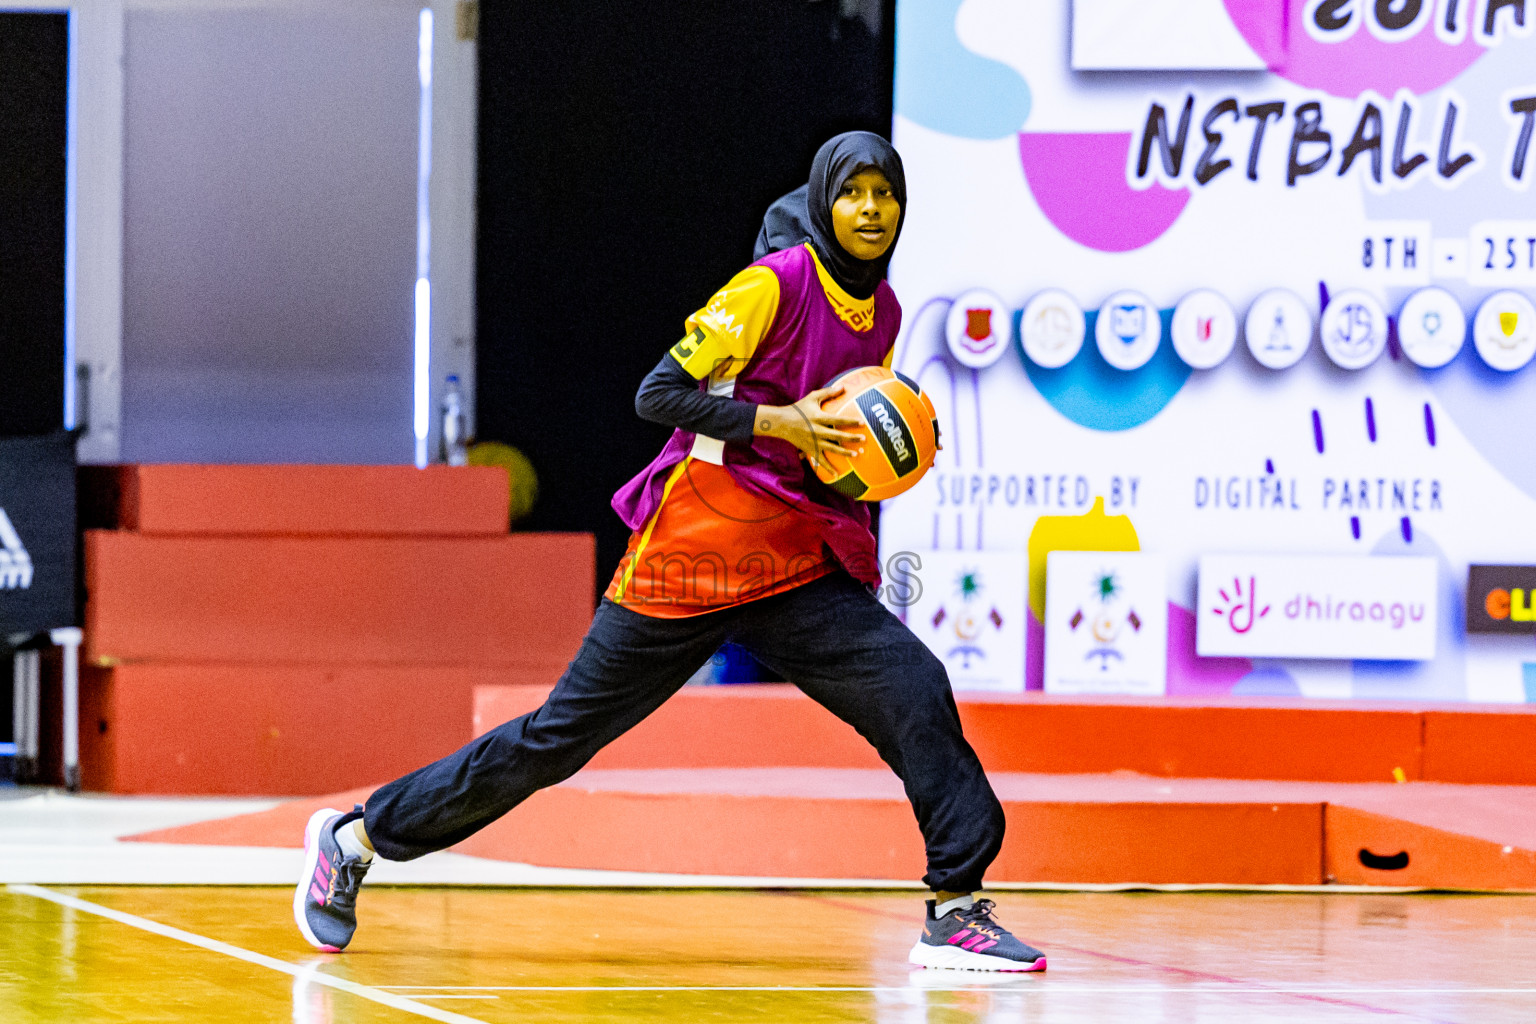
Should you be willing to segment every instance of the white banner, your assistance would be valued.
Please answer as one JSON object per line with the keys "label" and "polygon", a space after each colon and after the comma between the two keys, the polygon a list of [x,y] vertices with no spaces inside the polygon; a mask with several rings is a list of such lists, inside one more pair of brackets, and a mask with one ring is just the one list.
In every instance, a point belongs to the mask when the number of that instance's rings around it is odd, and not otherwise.
{"label": "white banner", "polygon": [[1018,692],[1024,688],[1026,562],[1020,551],[960,552],[923,551],[909,573],[919,584],[909,606],[897,609],[911,629],[944,664],[954,690]]}
{"label": "white banner", "polygon": [[1202,656],[1408,660],[1429,660],[1435,657],[1438,614],[1436,561],[1425,557],[1320,557],[1220,555],[1200,558],[1198,590],[1197,651]]}
{"label": "white banner", "polygon": [[1512,433],[1536,402],[1536,3],[1243,0],[901,0],[897,8],[894,140],[903,157],[910,199],[890,277],[905,313],[893,365],[931,395],[945,446],[922,483],[882,506],[881,552],[1021,548],[1031,552],[1026,687],[1045,685],[1045,556],[1052,549],[1105,547],[1106,518],[1125,544],[1167,559],[1167,694],[1522,702],[1529,652],[1472,639],[1442,610],[1431,659],[1328,661],[1281,644],[1254,655],[1265,621],[1238,653],[1206,658],[1196,651],[1198,560],[1215,552],[1433,559],[1439,570],[1436,610],[1453,607],[1470,562],[1536,566],[1536,454]]}
{"label": "white banner", "polygon": [[1162,696],[1166,688],[1167,618],[1166,562],[1162,557],[1138,552],[1054,550],[1047,557],[1044,690],[1057,693],[1121,693]]}

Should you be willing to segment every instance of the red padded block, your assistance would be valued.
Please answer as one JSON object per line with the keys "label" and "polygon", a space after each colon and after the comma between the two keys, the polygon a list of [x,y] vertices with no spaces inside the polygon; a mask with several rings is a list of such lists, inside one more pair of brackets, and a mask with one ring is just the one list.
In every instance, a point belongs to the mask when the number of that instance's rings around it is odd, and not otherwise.
{"label": "red padded block", "polygon": [[1484,783],[1532,786],[1536,781],[1536,712],[1523,704],[1506,709],[1482,707],[1474,710],[1438,710],[1425,713],[1425,741],[1424,776],[1427,780],[1462,783]]}
{"label": "red padded block", "polygon": [[571,783],[540,791],[513,812],[453,848],[456,852],[488,858],[565,867],[692,874],[773,877],[917,879],[924,871],[923,843],[909,805],[902,799],[832,799],[714,794],[645,795],[617,791],[585,792],[578,778]]}
{"label": "red padded block", "polygon": [[[516,810],[455,847],[459,852],[497,859],[580,868],[770,877],[919,879],[924,871],[923,844],[898,780],[885,773],[791,768],[766,775],[745,770],[705,770],[584,772],[563,784],[536,794]],[[1168,802],[1010,799],[1005,787],[1002,796],[1009,834],[987,877],[996,882],[1260,884],[1319,884],[1322,859],[1322,808],[1317,802],[1225,801]]]}
{"label": "red padded block", "polygon": [[[593,768],[714,767],[796,766],[846,768],[882,768],[878,754],[858,733],[790,685],[685,687],[643,722],[599,752],[589,764]],[[541,705],[550,688],[493,685],[476,688],[474,699],[474,734],[480,735]]]}
{"label": "red padded block", "polygon": [[1342,884],[1487,889],[1536,889],[1536,851],[1507,842],[1434,827],[1362,809],[1328,804],[1326,811],[1326,872],[1329,881]]}
{"label": "red padded block", "polygon": [[481,538],[354,538],[154,537],[122,532],[86,531],[86,657],[93,662],[155,661],[474,664],[561,668],[574,655],[593,611],[594,543],[590,534],[533,533]]}
{"label": "red padded block", "polygon": [[1320,885],[1322,806],[1316,803],[1176,803],[1018,802],[1003,800],[1009,828],[1002,850],[988,876],[999,881],[1045,881],[1067,883],[1110,883],[1248,885]]}
{"label": "red padded block", "polygon": [[1410,780],[1420,777],[1421,714],[1410,709],[1348,707],[1337,704],[1214,703],[1163,699],[1152,700],[1071,698],[1030,694],[1005,697],[960,695],[959,705],[966,734],[989,771],[1072,773],[1126,770],[1155,776],[1334,781],[1391,781],[1396,767]]}
{"label": "red padded block", "polygon": [[313,535],[494,536],[508,532],[510,498],[505,470],[497,467],[447,467],[300,465],[195,465],[163,464],[83,468],[81,473],[82,517],[88,525],[167,535]]}
{"label": "red padded block", "polygon": [[81,688],[81,760],[83,789],[121,793],[260,795],[296,795],[331,792],[344,787],[379,784],[444,756],[471,739],[470,710],[474,686],[501,680],[533,680],[530,675],[475,667],[312,665],[302,666],[126,664],[107,669],[85,668]]}
{"label": "red padded block", "polygon": [[[1205,705],[1084,698],[1021,698],[960,694],[958,702],[965,732],[988,771],[1067,774],[1126,771],[1164,777],[1388,782],[1398,766],[1409,780],[1419,776],[1420,713],[1410,710],[1353,708],[1337,705]],[[855,731],[788,684],[685,688],[639,726],[597,755],[592,764],[600,768],[804,766],[830,767],[880,767],[878,755]],[[490,687],[476,693],[476,734],[538,706],[545,694]]]}

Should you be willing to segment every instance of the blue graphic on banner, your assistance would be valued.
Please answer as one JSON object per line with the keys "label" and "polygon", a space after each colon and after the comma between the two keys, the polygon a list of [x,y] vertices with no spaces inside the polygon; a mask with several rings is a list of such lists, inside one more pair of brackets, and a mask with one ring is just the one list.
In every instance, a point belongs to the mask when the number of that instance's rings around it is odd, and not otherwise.
{"label": "blue graphic on banner", "polygon": [[[1019,351],[1031,383],[1053,408],[1076,424],[1100,431],[1124,431],[1144,424],[1164,409],[1186,382],[1192,369],[1179,358],[1171,343],[1170,328],[1173,309],[1159,310],[1163,333],[1158,349],[1146,365],[1136,370],[1122,371],[1107,364],[1092,341],[1098,314],[1095,309],[1085,312],[1086,340],[1075,359],[1059,369],[1045,369],[1024,356],[1021,341]],[[1022,338],[1021,310],[1014,312],[1015,339]]]}
{"label": "blue graphic on banner", "polygon": [[1031,92],[1025,80],[1012,68],[966,49],[957,37],[955,22],[963,0],[945,0],[935,3],[903,4],[898,6],[896,78],[894,92],[896,113],[932,130],[963,138],[990,140],[1011,136],[1023,126],[1031,110]]}

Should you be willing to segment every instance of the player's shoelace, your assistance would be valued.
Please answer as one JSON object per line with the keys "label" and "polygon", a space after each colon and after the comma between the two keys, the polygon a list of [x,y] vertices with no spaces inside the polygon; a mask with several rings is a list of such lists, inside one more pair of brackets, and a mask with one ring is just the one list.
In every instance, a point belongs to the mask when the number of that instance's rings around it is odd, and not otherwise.
{"label": "player's shoelace", "polygon": [[989,899],[984,898],[976,900],[971,906],[954,911],[955,916],[975,931],[995,940],[1000,939],[1003,927],[994,917],[996,906],[995,902]]}
{"label": "player's shoelace", "polygon": [[354,908],[361,885],[370,865],[356,858],[349,858],[340,861],[337,865],[332,894],[329,901],[332,906],[348,909]]}

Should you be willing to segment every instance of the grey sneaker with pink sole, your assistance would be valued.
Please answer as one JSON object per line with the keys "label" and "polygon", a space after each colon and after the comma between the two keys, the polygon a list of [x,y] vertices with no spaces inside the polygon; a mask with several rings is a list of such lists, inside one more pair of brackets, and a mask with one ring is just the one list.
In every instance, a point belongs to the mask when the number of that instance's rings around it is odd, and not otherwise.
{"label": "grey sneaker with pink sole", "polygon": [[313,946],[325,952],[340,952],[350,943],[357,927],[356,912],[357,894],[370,865],[357,856],[348,856],[340,847],[334,835],[336,827],[360,817],[361,805],[352,812],[345,813],[329,808],[318,810],[310,817],[305,830],[305,869],[296,887],[293,904],[295,922],[306,940]]}
{"label": "grey sneaker with pink sole", "polygon": [[909,953],[909,962],[923,967],[983,971],[1039,972],[1047,969],[1045,954],[1021,941],[994,919],[996,905],[989,899],[978,899],[971,906],[956,909],[938,918],[934,917],[935,901],[927,900],[927,913],[922,936]]}

